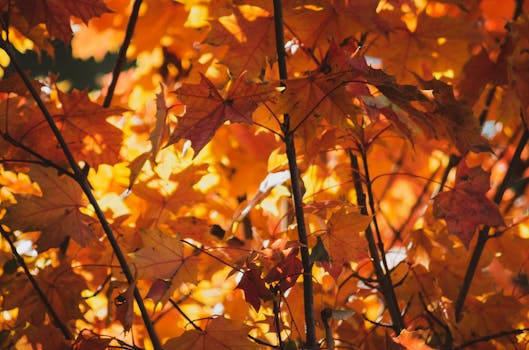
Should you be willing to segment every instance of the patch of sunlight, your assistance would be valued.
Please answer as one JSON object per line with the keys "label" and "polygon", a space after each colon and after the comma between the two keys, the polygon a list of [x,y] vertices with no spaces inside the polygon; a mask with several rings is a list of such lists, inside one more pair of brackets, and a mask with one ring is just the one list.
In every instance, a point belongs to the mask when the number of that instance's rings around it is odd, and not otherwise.
{"label": "patch of sunlight", "polygon": [[521,238],[525,239],[529,239],[529,224],[524,222],[518,225],[518,234]]}
{"label": "patch of sunlight", "polygon": [[199,182],[194,185],[194,186],[202,192],[205,193],[212,188],[220,183],[220,178],[219,174],[213,173],[208,173],[201,178]]}

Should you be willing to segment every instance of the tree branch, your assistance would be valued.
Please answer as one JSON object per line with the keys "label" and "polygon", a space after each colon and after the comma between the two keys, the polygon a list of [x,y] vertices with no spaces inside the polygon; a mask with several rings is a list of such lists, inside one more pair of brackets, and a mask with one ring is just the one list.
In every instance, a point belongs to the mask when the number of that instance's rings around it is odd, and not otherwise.
{"label": "tree branch", "polygon": [[[306,329],[306,338],[305,347],[308,349],[315,349],[318,345],[316,339],[314,307],[314,295],[312,281],[312,263],[311,265],[308,245],[307,232],[304,215],[299,169],[297,165],[297,158],[294,138],[295,134],[290,128],[290,116],[286,113],[281,127],[283,132],[289,166],[290,175],[292,187],[294,206],[297,225],[303,271],[304,310]],[[279,77],[281,81],[285,81],[288,77],[287,73],[286,58],[284,39],[284,25],[282,11],[282,4],[281,0],[274,0],[274,17],[276,48],[278,59]]]}
{"label": "tree branch", "polygon": [[174,308],[192,325],[194,329],[198,331],[203,332],[204,330],[199,326],[185,314],[183,310],[179,307],[178,303],[171,298],[169,298],[169,301]]}
{"label": "tree branch", "polygon": [[[86,176],[76,161],[63,136],[50,113],[29,78],[18,63],[11,44],[3,40],[0,40],[0,47],[5,50],[11,60],[11,62],[44,116],[68,162],[74,173],[74,178],[81,188],[92,206],[97,217],[105,233],[118,260],[122,270],[129,284],[133,283],[134,279],[125,257],[102,210],[93,193],[90,185]],[[134,289],[134,296],[140,310],[145,325],[155,350],[162,350],[161,345],[142,298],[136,286]]]}
{"label": "tree branch", "polygon": [[53,307],[40,287],[34,277],[29,270],[24,260],[17,251],[15,246],[13,242],[9,237],[9,233],[5,231],[0,224],[0,233],[5,240],[7,241],[14,256],[19,266],[23,268],[25,274],[28,279],[44,305],[48,313],[55,324],[59,329],[63,335],[65,339],[73,341],[74,337],[70,331],[66,326],[60,319],[55,311]]}
{"label": "tree branch", "polygon": [[[370,224],[365,231],[366,240],[368,241],[368,247],[377,279],[379,283],[380,289],[385,301],[392,320],[392,328],[397,335],[406,327],[400,311],[389,271],[386,263],[381,260],[378,249],[383,249],[380,253],[384,258],[383,245],[382,241],[379,242],[379,248],[377,246],[373,231]],[[360,175],[359,165],[357,157],[349,150],[349,155],[352,168],[352,173],[356,196],[357,196],[357,204],[360,208],[360,212],[364,215],[368,215],[366,204],[366,195],[363,189],[362,182]],[[372,198],[372,193],[370,189],[369,174],[365,174],[367,184],[368,192]],[[364,167],[367,171],[367,159],[363,155]],[[374,203],[372,203],[371,209],[375,221]],[[378,234],[379,240],[381,239],[379,232]],[[371,197],[368,201],[372,202]],[[361,151],[364,155],[364,151]]]}
{"label": "tree branch", "polygon": [[119,76],[126,61],[126,53],[131,41],[135,28],[142,0],[135,0],[134,2],[132,11],[128,23],[124,40],[117,57],[116,63],[113,70],[111,83],[110,84],[102,107],[108,107],[110,106],[119,77]]}
{"label": "tree branch", "polygon": [[487,341],[495,339],[512,335],[516,335],[524,333],[529,332],[529,328],[525,328],[521,329],[517,329],[508,331],[504,331],[493,334],[486,336],[481,337],[470,341],[463,344],[452,349],[455,350],[460,350],[469,347],[478,343]]}

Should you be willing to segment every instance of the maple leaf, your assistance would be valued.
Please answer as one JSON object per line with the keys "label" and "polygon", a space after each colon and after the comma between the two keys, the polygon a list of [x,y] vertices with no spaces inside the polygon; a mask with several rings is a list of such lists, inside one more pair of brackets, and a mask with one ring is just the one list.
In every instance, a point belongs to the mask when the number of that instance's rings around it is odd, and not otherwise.
{"label": "maple leaf", "polygon": [[489,334],[511,329],[516,328],[516,323],[521,310],[524,310],[518,298],[512,295],[505,295],[500,291],[487,296],[483,301],[476,298],[470,299],[467,303],[468,311],[464,315],[459,325],[460,329],[467,338],[473,338],[477,336],[485,336]]}
{"label": "maple leaf", "polygon": [[71,237],[82,246],[86,245],[92,240],[97,238],[92,226],[97,221],[79,210],[85,208],[88,203],[84,197],[78,184],[72,179],[66,175],[58,176],[56,172],[50,168],[36,167],[31,167],[30,174],[31,179],[39,184],[42,194],[41,196],[27,195],[17,195],[17,204],[7,208],[7,213],[3,223],[15,229],[26,231],[42,231],[36,243],[39,251],[44,251],[54,247],[58,247],[67,237]]}
{"label": "maple leaf", "polygon": [[489,143],[481,134],[481,128],[476,118],[474,118],[472,109],[463,102],[456,100],[451,86],[437,79],[426,81],[417,76],[419,82],[423,88],[432,90],[435,106],[431,120],[432,124],[440,136],[452,141],[452,142],[459,151],[463,155],[470,151],[478,153],[491,151]]}
{"label": "maple leaf", "polygon": [[227,319],[223,317],[218,317],[209,320],[205,330],[201,331],[197,330],[191,330],[184,332],[181,336],[170,339],[164,344],[164,349],[169,350],[205,350],[214,349],[237,350],[254,350],[258,349],[258,345],[250,341],[247,337],[250,328],[238,321]]}
{"label": "maple leaf", "polygon": [[113,164],[119,159],[119,155],[123,134],[121,130],[106,121],[107,117],[119,115],[127,111],[124,107],[113,106],[105,108],[98,104],[91,101],[86,91],[74,90],[67,94],[59,92],[59,98],[61,102],[64,115],[58,116],[54,116],[57,122],[60,130],[72,151],[77,152],[77,156],[79,160],[83,160],[92,166],[96,167],[101,164]]}
{"label": "maple leaf", "polygon": [[[287,35],[291,35],[299,41],[301,46],[313,52],[324,51],[330,40],[342,42],[362,31],[383,34],[387,33],[389,29],[385,19],[377,12],[378,0],[336,1],[331,2],[318,0],[301,3],[295,0],[283,1],[283,17],[288,31]],[[273,6],[269,1],[253,0],[249,2],[273,14]],[[299,66],[302,62],[296,62]]]}
{"label": "maple leaf", "polygon": [[[91,101],[86,91],[73,90],[69,93],[58,92],[61,109],[51,103],[47,106],[58,128],[77,161],[83,161],[96,168],[102,164],[114,164],[120,157],[121,142],[123,137],[123,132],[119,129],[106,121],[107,117],[121,114],[127,110],[120,107],[104,108],[98,104]],[[24,99],[20,99],[21,105],[16,113],[5,116],[6,131],[14,139],[31,148],[38,149],[39,153],[59,164],[67,166],[67,161],[62,150],[57,144],[56,138],[44,119],[41,112],[37,109],[35,105]],[[17,151],[27,158],[27,154]],[[23,116],[19,116],[22,111]]]}
{"label": "maple leaf", "polygon": [[221,62],[227,66],[234,75],[238,75],[247,70],[249,78],[256,78],[261,75],[266,65],[267,61],[275,60],[276,52],[274,38],[274,26],[273,17],[266,11],[258,7],[250,6],[234,6],[232,15],[221,17],[212,23],[211,31],[206,38],[205,42],[212,45],[229,45],[228,50]]}
{"label": "maple leaf", "polygon": [[202,75],[200,84],[185,84],[176,91],[178,97],[186,106],[186,112],[184,116],[179,118],[178,124],[169,139],[168,146],[184,138],[189,139],[196,154],[211,140],[217,129],[227,121],[238,123],[252,123],[252,114],[260,102],[270,100],[275,89],[269,85],[251,84],[246,81],[243,73],[230,85],[225,99],[209,79]]}
{"label": "maple leaf", "polygon": [[272,295],[269,289],[265,286],[265,280],[261,276],[261,268],[254,264],[250,264],[245,272],[244,272],[242,277],[236,288],[244,291],[245,296],[245,300],[252,305],[255,310],[259,312],[261,301],[267,301],[272,299]]}
{"label": "maple leaf", "polygon": [[470,49],[481,40],[481,34],[478,27],[474,21],[470,20],[466,14],[459,12],[458,16],[445,15],[441,16],[429,16],[425,10],[417,15],[415,28],[411,31],[406,25],[396,11],[383,11],[380,16],[392,22],[391,29],[385,36],[375,41],[369,52],[370,56],[381,58],[385,70],[401,79],[412,80],[410,72],[444,72],[451,69],[457,77],[460,69],[470,56]]}
{"label": "maple leaf", "polygon": [[[158,178],[154,177],[152,181],[140,182],[135,185],[133,195],[127,198],[132,206],[136,207],[141,215],[138,221],[139,226],[145,228],[162,224],[168,224],[173,223],[177,229],[179,218],[177,217],[179,209],[184,206],[191,206],[204,200],[204,195],[194,188],[194,185],[206,174],[207,164],[201,164],[199,165],[192,165],[186,168],[179,173],[171,174],[169,178],[171,185],[176,185],[175,189],[168,192],[156,186]],[[181,227],[188,226],[184,221]]]}
{"label": "maple leaf", "polygon": [[29,343],[33,344],[35,346],[32,348],[48,349],[59,350],[71,350],[71,346],[70,341],[66,340],[60,330],[53,324],[41,324],[37,326],[31,326],[31,325],[24,330],[25,335],[28,339]]}
{"label": "maple leaf", "polygon": [[452,190],[443,192],[437,195],[434,199],[434,217],[446,220],[449,232],[457,235],[468,249],[471,240],[478,225],[487,225],[493,227],[504,226],[505,223],[497,205],[491,200],[486,197],[486,193],[490,187],[490,173],[486,172],[479,166],[468,168],[464,160],[459,163],[456,172],[456,179],[454,188]]}
{"label": "maple leaf", "polygon": [[140,232],[144,247],[130,254],[133,263],[136,267],[138,271],[138,278],[150,280],[165,279],[170,279],[174,284],[184,281],[195,282],[197,271],[197,258],[193,255],[186,256],[184,250],[184,246],[179,237],[173,237],[157,229],[154,229],[149,231],[145,230]]}
{"label": "maple leaf", "polygon": [[423,132],[426,137],[434,137],[449,140],[462,155],[470,151],[479,152],[486,152],[491,150],[488,141],[481,134],[481,129],[478,122],[474,117],[472,109],[463,102],[456,100],[451,86],[439,80],[434,79],[426,81],[415,75],[423,89],[432,91],[433,99],[429,100],[415,85],[402,85],[397,82],[395,77],[379,69],[367,68],[363,73],[364,78],[389,99],[394,106],[386,105],[378,109],[405,135],[412,141],[411,136],[419,131]]}
{"label": "maple leaf", "polygon": [[84,330],[79,333],[73,345],[73,350],[105,350],[109,345],[112,339],[108,337],[103,337],[88,330]]}
{"label": "maple leaf", "polygon": [[[344,206],[332,214],[327,225],[327,230],[322,239],[333,266],[340,267],[346,262],[351,261],[357,261],[363,258],[367,257],[367,240],[360,234],[368,226],[372,219],[370,216],[363,215],[355,208],[348,206]],[[335,273],[339,274],[341,270]]]}
{"label": "maple leaf", "polygon": [[293,249],[284,257],[282,257],[281,261],[271,269],[266,275],[264,280],[268,283],[279,281],[279,286],[280,290],[284,293],[295,284],[297,279],[303,271],[303,267],[301,261],[297,257],[298,249]]}
{"label": "maple leaf", "polygon": [[110,12],[103,0],[78,0],[74,1],[68,0],[16,0],[16,5],[32,27],[36,26],[41,23],[45,24],[47,29],[51,36],[59,38],[66,43],[70,42],[72,32],[70,24],[70,17],[74,16],[81,19],[86,23],[92,18]]}
{"label": "maple leaf", "polygon": [[[49,266],[39,272],[35,279],[48,301],[60,320],[64,322],[81,318],[82,314],[80,308],[82,301],[81,292],[86,288],[86,283],[83,277],[73,272],[70,266],[61,266],[55,267]],[[40,326],[43,324],[47,311],[43,304],[41,299],[25,275],[21,274],[4,286],[3,295],[3,309],[8,310],[15,308],[19,309],[18,313],[17,324],[24,325],[27,321],[36,326]]]}

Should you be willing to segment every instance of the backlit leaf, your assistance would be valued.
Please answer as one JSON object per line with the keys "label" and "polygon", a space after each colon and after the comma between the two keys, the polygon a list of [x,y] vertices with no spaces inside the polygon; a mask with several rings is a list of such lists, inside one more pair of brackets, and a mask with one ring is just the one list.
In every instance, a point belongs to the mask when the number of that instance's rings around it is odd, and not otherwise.
{"label": "backlit leaf", "polygon": [[251,342],[246,336],[251,328],[237,321],[231,320],[221,317],[217,317],[207,321],[207,325],[203,331],[195,330],[189,330],[185,332],[179,337],[170,339],[164,344],[164,349],[169,350],[204,350],[216,348],[230,350],[254,350],[258,348],[257,344]]}
{"label": "backlit leaf", "polygon": [[196,155],[211,140],[217,129],[227,121],[238,123],[252,123],[252,114],[260,102],[268,101],[276,90],[271,86],[247,83],[243,74],[241,74],[230,86],[224,98],[210,80],[202,75],[200,84],[185,84],[176,91],[178,97],[186,106],[186,113],[180,118],[176,127],[170,137],[168,145],[172,144],[183,138],[190,139]]}
{"label": "backlit leaf", "polygon": [[468,247],[477,227],[481,225],[486,225],[494,227],[504,226],[505,223],[497,205],[486,197],[486,193],[489,188],[490,174],[486,172],[479,166],[470,168],[466,165],[465,161],[461,161],[457,169],[455,186],[452,190],[443,192],[437,195],[434,200],[434,214],[437,218],[441,218],[446,220],[449,232],[458,235],[467,248]]}

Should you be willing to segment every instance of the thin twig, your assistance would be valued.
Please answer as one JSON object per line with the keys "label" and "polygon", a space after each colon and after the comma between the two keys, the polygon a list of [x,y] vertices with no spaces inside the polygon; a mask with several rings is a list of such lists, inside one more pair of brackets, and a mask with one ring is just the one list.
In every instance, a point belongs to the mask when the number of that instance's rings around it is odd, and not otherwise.
{"label": "thin twig", "polygon": [[[308,244],[307,231],[304,215],[299,169],[297,165],[297,159],[294,138],[294,133],[290,128],[290,116],[286,113],[281,127],[283,132],[289,166],[290,175],[292,187],[294,206],[297,225],[303,271],[304,309],[306,332],[305,348],[310,349],[315,349],[318,345],[316,339],[315,319],[314,310],[314,294],[312,282],[312,266],[310,259]],[[285,47],[284,40],[284,25],[282,11],[282,4],[281,0],[274,0],[274,17],[276,48],[278,58],[279,78],[283,83],[288,77],[287,72]]]}
{"label": "thin twig", "polygon": [[281,291],[279,287],[280,286],[276,286],[271,288],[271,292],[272,292],[274,296],[273,299],[273,308],[274,320],[274,324],[276,335],[278,339],[279,347],[280,349],[284,349],[284,345],[281,336],[281,324],[280,315],[281,311],[280,309]]}
{"label": "thin twig", "polygon": [[[76,161],[71,151],[62,134],[40,96],[28,77],[19,64],[17,60],[11,44],[3,40],[0,40],[0,46],[8,54],[15,69],[23,81],[45,118],[49,126],[57,140],[69,164],[73,171],[75,180],[80,186],[93,208],[95,213],[118,260],[122,270],[129,284],[134,283],[134,277],[128,265],[128,263],[110,226],[99,204],[92,191],[91,186],[85,174]],[[134,296],[141,313],[146,328],[152,343],[155,350],[162,350],[161,343],[153,326],[139,290],[135,286],[134,291]]]}
{"label": "thin twig", "polygon": [[[379,282],[380,290],[384,298],[393,323],[391,327],[397,335],[406,327],[400,310],[391,279],[387,264],[382,261],[379,255],[379,249],[383,249],[380,253],[384,258],[383,244],[380,240],[379,248],[377,249],[375,238],[370,224],[365,231],[365,236],[368,243],[368,249],[370,253],[377,280]],[[349,155],[352,169],[352,173],[357,200],[357,204],[360,208],[360,212],[364,215],[368,215],[366,204],[366,200],[372,201],[367,198],[362,185],[362,180],[359,174],[359,165],[357,157],[349,150]],[[370,187],[369,176],[366,172],[364,175],[366,179],[368,189],[368,193],[372,194]],[[366,162],[368,160],[363,155],[363,161]],[[370,208],[374,210],[374,203]],[[366,163],[363,168],[367,169]]]}
{"label": "thin twig", "polygon": [[250,335],[247,335],[247,337],[256,343],[262,345],[272,348],[277,349],[279,349],[279,347],[275,345],[273,345],[267,342]]}
{"label": "thin twig", "polygon": [[404,221],[400,226],[400,227],[394,230],[394,236],[391,243],[390,243],[389,247],[393,247],[397,240],[401,240],[402,233],[411,222],[411,221],[416,214],[419,209],[424,205],[424,198],[429,192],[429,188],[431,184],[435,182],[435,178],[440,170],[441,170],[442,166],[439,166],[432,174],[428,182],[426,182],[421,191],[414,204],[411,208],[408,215]]}
{"label": "thin twig", "polygon": [[22,267],[26,276],[34,288],[45,307],[48,313],[57,327],[58,327],[65,339],[73,341],[74,337],[70,331],[66,326],[61,320],[46,296],[29,270],[24,260],[17,251],[15,246],[13,242],[9,237],[9,233],[4,230],[0,224],[0,233],[4,239],[8,242],[13,255],[14,255],[18,265]]}
{"label": "thin twig", "polygon": [[204,331],[201,327],[196,324],[193,320],[189,318],[179,306],[178,303],[171,298],[169,298],[169,301],[174,308],[192,325],[195,330],[202,332]]}
{"label": "thin twig", "polygon": [[446,335],[446,338],[442,346],[443,349],[450,349],[453,342],[453,338],[449,327],[436,316],[433,312],[429,310],[424,300],[423,294],[419,292],[419,299],[423,308],[425,311],[429,319],[440,326],[444,331]]}
{"label": "thin twig", "polygon": [[517,335],[529,332],[529,328],[524,328],[522,329],[518,329],[506,331],[504,331],[489,335],[485,336],[472,340],[454,348],[452,349],[455,350],[460,350],[471,346],[478,343],[487,341],[499,338],[513,335]]}
{"label": "thin twig", "polygon": [[117,57],[116,63],[113,70],[111,83],[110,84],[103,105],[106,108],[110,106],[119,77],[126,60],[126,53],[131,41],[135,28],[142,0],[135,0],[129,20],[127,27],[125,36],[124,40]]}

